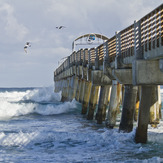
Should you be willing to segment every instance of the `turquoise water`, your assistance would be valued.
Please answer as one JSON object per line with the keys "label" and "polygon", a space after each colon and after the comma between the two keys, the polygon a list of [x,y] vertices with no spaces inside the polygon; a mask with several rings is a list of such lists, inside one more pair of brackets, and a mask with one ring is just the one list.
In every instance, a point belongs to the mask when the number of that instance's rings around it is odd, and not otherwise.
{"label": "turquoise water", "polygon": [[[76,163],[97,163],[120,162],[141,162],[145,163],[147,162],[156,163],[163,162],[163,119],[156,129],[154,129],[149,126],[148,135],[148,143],[144,145],[140,144],[135,144],[134,138],[136,123],[131,133],[118,133],[118,126],[111,130],[105,128],[104,124],[98,126],[95,121],[88,121],[85,117],[80,114],[81,110],[81,105],[74,100],[71,102],[66,102],[64,103],[60,102],[61,94],[53,92],[54,87],[49,87],[47,88],[6,88],[0,89],[0,162],[27,163],[40,163],[44,162],[65,163],[71,162]],[[162,91],[160,95],[163,95]]]}

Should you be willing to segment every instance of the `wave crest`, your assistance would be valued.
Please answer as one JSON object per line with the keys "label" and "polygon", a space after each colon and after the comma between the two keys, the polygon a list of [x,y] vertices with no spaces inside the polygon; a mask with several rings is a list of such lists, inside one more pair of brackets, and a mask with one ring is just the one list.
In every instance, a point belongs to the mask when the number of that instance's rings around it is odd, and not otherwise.
{"label": "wave crest", "polygon": [[72,109],[76,108],[75,100],[71,102],[67,102],[63,103],[60,102],[61,96],[61,91],[60,93],[56,93],[54,92],[52,87],[46,87],[44,88],[40,88],[29,90],[30,89],[15,91],[10,91],[0,92],[0,104],[1,102],[0,109],[0,118],[1,120],[5,120],[13,117],[18,116],[26,115],[34,113],[42,115],[49,115],[60,114],[70,112],[72,111]]}

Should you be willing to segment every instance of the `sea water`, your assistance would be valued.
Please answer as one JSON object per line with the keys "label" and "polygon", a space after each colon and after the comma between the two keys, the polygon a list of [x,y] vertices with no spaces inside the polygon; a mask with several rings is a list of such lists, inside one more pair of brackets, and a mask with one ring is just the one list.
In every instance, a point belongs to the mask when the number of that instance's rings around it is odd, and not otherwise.
{"label": "sea water", "polygon": [[[136,144],[134,141],[136,123],[131,133],[119,133],[118,129],[118,125],[113,129],[106,128],[104,124],[98,126],[95,121],[88,121],[85,116],[81,115],[81,104],[74,100],[71,102],[60,102],[61,97],[61,93],[54,93],[54,87],[48,87],[46,88],[1,88],[0,91],[0,162],[7,163],[83,163],[99,163],[120,162],[124,162],[128,163],[132,162],[137,163],[156,163],[163,162],[163,118],[157,128],[153,128],[149,126],[148,135],[148,140],[147,144]],[[163,90],[161,90],[162,100],[163,102]]]}

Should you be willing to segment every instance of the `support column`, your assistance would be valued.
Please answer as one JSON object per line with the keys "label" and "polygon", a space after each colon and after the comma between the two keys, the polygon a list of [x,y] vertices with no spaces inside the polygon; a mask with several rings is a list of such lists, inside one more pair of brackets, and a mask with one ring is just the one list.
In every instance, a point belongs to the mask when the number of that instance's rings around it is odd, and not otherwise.
{"label": "support column", "polygon": [[70,101],[74,99],[76,95],[77,88],[78,82],[78,77],[74,76],[72,76],[70,80],[69,88],[70,86],[69,93],[69,99]]}
{"label": "support column", "polygon": [[131,132],[133,128],[134,113],[135,109],[137,94],[137,86],[129,85],[125,85],[125,92],[123,104],[122,111],[121,120],[119,128],[120,131],[129,132]]}
{"label": "support column", "polygon": [[134,121],[136,121],[137,123],[138,117],[139,108],[140,102],[140,87],[138,86],[137,96],[136,101],[135,110],[134,117]]}
{"label": "support column", "polygon": [[79,93],[79,102],[82,103],[84,94],[85,83],[85,79],[81,79],[81,85]]}
{"label": "support column", "polygon": [[89,104],[89,108],[88,106],[89,109],[87,117],[88,120],[93,120],[95,108],[96,108],[98,96],[99,88],[99,86],[92,85],[90,97]]}
{"label": "support column", "polygon": [[[54,87],[54,91],[55,93],[59,92],[59,81],[55,81]],[[60,80],[60,82],[61,82],[61,81]]]}
{"label": "support column", "polygon": [[88,105],[90,96],[92,83],[88,81],[85,82],[84,93],[82,105],[82,112],[80,113],[85,114],[87,113],[87,111]]}
{"label": "support column", "polygon": [[106,126],[110,128],[113,128],[115,126],[116,122],[116,118],[119,111],[120,100],[121,86],[116,80],[113,80],[112,83],[111,97],[110,100],[108,113],[106,121]]}
{"label": "support column", "polygon": [[160,85],[158,87],[158,95],[159,109],[159,119],[162,119],[161,109],[162,105],[161,98]]}
{"label": "support column", "polygon": [[79,101],[80,90],[81,84],[81,79],[78,79],[78,83],[77,87],[76,96],[75,97],[76,101]]}
{"label": "support column", "polygon": [[125,87],[124,89],[124,84],[121,84],[121,88],[120,99],[120,104],[123,105],[124,95]]}
{"label": "support column", "polygon": [[139,109],[138,124],[136,131],[135,140],[136,143],[146,143],[147,141],[147,132],[149,120],[149,113],[151,104],[151,100],[152,96],[153,86],[142,86],[141,89],[141,97]]}
{"label": "support column", "polygon": [[111,86],[107,85],[105,86],[101,86],[100,94],[99,98],[98,109],[96,115],[96,119],[98,124],[102,124],[102,121],[104,121],[106,116],[106,110],[108,103],[108,99],[110,87]]}
{"label": "support column", "polygon": [[65,79],[63,82],[62,93],[61,101],[64,102],[64,101],[68,101],[68,97],[69,83],[69,79]]}
{"label": "support column", "polygon": [[160,115],[159,114],[159,108],[158,93],[158,86],[153,86],[153,90],[152,94],[151,103],[152,103],[150,109],[150,114],[149,125],[150,123],[152,127],[156,128],[157,126],[157,124],[159,124]]}

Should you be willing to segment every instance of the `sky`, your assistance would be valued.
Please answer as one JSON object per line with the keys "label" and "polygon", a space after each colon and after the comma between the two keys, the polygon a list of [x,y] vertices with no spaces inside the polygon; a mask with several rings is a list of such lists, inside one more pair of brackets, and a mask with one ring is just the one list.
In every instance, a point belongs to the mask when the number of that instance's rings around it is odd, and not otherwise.
{"label": "sky", "polygon": [[[116,31],[120,31],[134,23],[134,20],[138,20],[163,3],[163,0],[0,0],[0,87],[42,87],[51,86],[54,84],[53,77],[54,72],[62,58],[69,56],[72,52],[72,42],[79,36],[90,33],[96,33],[104,35],[110,38],[114,36]],[[24,48],[27,41],[31,42],[31,47],[27,49],[29,53],[25,53]],[[55,27],[64,25],[66,28],[59,30]]]}

